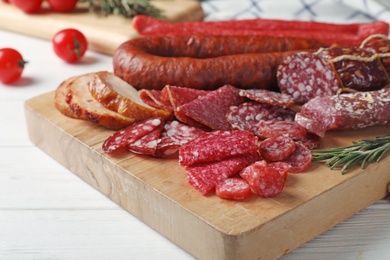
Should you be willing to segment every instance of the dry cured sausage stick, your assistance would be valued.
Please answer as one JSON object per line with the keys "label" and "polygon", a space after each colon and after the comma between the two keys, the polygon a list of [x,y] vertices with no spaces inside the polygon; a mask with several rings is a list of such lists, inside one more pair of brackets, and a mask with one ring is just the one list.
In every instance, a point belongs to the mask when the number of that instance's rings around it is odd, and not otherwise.
{"label": "dry cured sausage stick", "polygon": [[302,106],[301,111],[296,115],[295,122],[301,125],[311,132],[323,137],[328,130],[351,129],[362,128],[375,125],[390,125],[390,88],[386,88],[376,91],[350,93],[331,96],[314,98]]}
{"label": "dry cured sausage stick", "polygon": [[189,35],[263,35],[285,37],[298,37],[318,39],[330,45],[335,44],[343,46],[355,46],[359,45],[361,41],[370,35],[379,33],[383,34],[387,34],[389,30],[389,26],[386,22],[379,21],[368,23],[340,24],[336,24],[306,21],[294,21],[267,19],[252,19],[228,21],[209,21],[169,22],[156,19],[148,16],[139,15],[132,18],[133,26],[138,33],[143,36]]}
{"label": "dry cured sausage stick", "polygon": [[390,82],[390,79],[382,62],[379,55],[358,47],[350,47],[346,48],[338,47],[332,48],[324,48],[314,53],[303,52],[294,54],[287,58],[278,69],[277,74],[278,84],[281,92],[292,96],[297,103],[304,103],[315,97],[333,95],[345,92],[366,91],[377,90],[382,88]]}
{"label": "dry cured sausage stick", "polygon": [[284,38],[257,36],[242,36],[238,37],[218,36],[182,36],[180,37],[149,37],[133,39],[122,44],[116,51],[113,58],[114,73],[136,88],[141,89],[162,89],[166,84],[206,90],[215,89],[224,85],[230,84],[240,88],[269,88],[276,83],[276,71],[277,67],[287,55],[290,55],[298,50],[309,49],[317,49],[324,45],[321,41],[298,38]]}

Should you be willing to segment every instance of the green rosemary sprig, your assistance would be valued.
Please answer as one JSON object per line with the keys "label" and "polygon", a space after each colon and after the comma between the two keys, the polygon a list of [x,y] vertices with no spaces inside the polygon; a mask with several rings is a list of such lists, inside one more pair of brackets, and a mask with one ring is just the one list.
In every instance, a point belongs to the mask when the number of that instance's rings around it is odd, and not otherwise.
{"label": "green rosemary sprig", "polygon": [[162,10],[152,5],[150,0],[80,0],[80,2],[87,2],[89,6],[90,12],[99,12],[105,16],[110,14],[123,16],[127,18],[133,18],[135,15],[140,14],[151,16],[157,18],[162,18]]}
{"label": "green rosemary sprig", "polygon": [[390,149],[390,135],[378,137],[374,139],[365,139],[357,141],[352,142],[351,146],[333,148],[328,150],[312,150],[313,161],[324,161],[326,165],[333,169],[337,168],[341,168],[341,173],[344,174],[347,169],[359,163],[361,168],[364,169],[366,165],[375,161],[377,162],[381,160]]}

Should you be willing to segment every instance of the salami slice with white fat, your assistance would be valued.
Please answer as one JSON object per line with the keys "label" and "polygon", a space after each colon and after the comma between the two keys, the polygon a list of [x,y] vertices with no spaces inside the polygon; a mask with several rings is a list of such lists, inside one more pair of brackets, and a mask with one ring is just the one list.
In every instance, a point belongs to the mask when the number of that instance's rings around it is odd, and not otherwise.
{"label": "salami slice with white fat", "polygon": [[309,169],[311,165],[312,157],[311,151],[301,143],[297,142],[295,151],[290,155],[281,161],[287,163],[289,166],[289,172],[294,173],[300,173],[304,172]]}
{"label": "salami slice with white fat", "polygon": [[258,194],[259,196],[267,198],[276,196],[282,192],[285,184],[286,180],[285,176],[280,173],[277,169],[273,167],[269,167],[267,163],[263,160],[254,163],[246,167],[240,172],[240,176],[247,181],[254,193]]}
{"label": "salami slice with white fat", "polygon": [[247,181],[241,178],[228,178],[216,184],[215,190],[216,194],[219,198],[230,200],[241,201],[247,199],[251,196],[252,193],[251,188]]}
{"label": "salami slice with white fat", "polygon": [[222,160],[227,158],[255,152],[258,152],[258,138],[250,132],[237,130],[231,130],[225,131],[221,130],[212,132],[206,133],[181,146],[179,150],[179,163],[183,166],[193,165],[199,163]]}
{"label": "salami slice with white fat", "polygon": [[156,90],[142,89],[138,91],[138,93],[142,101],[152,107],[159,109],[164,109],[172,111],[172,108],[169,106],[165,106],[161,101],[161,90]]}
{"label": "salami slice with white fat", "polygon": [[183,124],[177,121],[169,121],[165,124],[164,128],[165,134],[180,146],[194,139],[199,137],[205,133],[207,133],[206,132],[196,127],[189,126],[185,124]]}
{"label": "salami slice with white fat", "polygon": [[131,152],[144,155],[154,155],[157,149],[158,143],[159,143],[161,134],[165,125],[162,124],[156,128],[152,131],[134,142],[129,144],[126,148]]}
{"label": "salami slice with white fat", "polygon": [[264,89],[241,89],[238,94],[249,99],[257,102],[284,107],[290,107],[294,105],[294,99],[289,95]]}
{"label": "salami slice with white fat", "polygon": [[287,136],[293,139],[304,139],[306,135],[306,129],[295,122],[285,121],[274,120],[270,120],[268,121],[264,121],[260,122],[259,127],[261,132],[261,136],[264,138],[268,138],[277,137],[283,135],[283,136]]}
{"label": "salami slice with white fat", "polygon": [[150,133],[163,124],[164,124],[164,120],[161,118],[151,118],[141,121],[137,122],[125,128],[114,133],[109,137],[105,140],[102,146],[103,151],[107,153],[111,153],[120,148],[123,148],[137,141],[137,140]]}
{"label": "salami slice with white fat", "polygon": [[259,127],[260,122],[265,121],[272,120],[289,121],[293,121],[295,116],[296,112],[291,109],[287,108],[283,108],[279,106],[275,106],[256,102],[245,102],[238,106],[234,106],[230,107],[226,115],[227,120],[230,124],[233,129],[236,129],[248,131],[258,136],[261,136],[261,130]]}
{"label": "salami slice with white fat", "polygon": [[296,147],[295,141],[291,138],[287,136],[279,135],[281,136],[277,136],[269,138],[268,138],[261,142],[259,149],[261,157],[270,162],[276,161],[280,161],[284,159],[293,153]]}

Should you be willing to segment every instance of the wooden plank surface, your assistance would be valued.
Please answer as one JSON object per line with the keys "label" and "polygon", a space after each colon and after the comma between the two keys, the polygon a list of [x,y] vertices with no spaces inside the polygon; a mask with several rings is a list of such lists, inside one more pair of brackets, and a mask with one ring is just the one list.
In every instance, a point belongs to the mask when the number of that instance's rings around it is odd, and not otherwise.
{"label": "wooden plank surface", "polygon": [[[138,37],[136,32],[131,25],[131,19],[127,19],[119,16],[111,15],[106,17],[93,13],[89,13],[85,5],[78,6],[78,9],[70,14],[58,13],[50,12],[47,7],[37,14],[26,14],[12,5],[0,1],[0,29],[3,29],[49,40],[52,38],[55,33],[64,28],[76,28],[83,32],[86,36],[89,42],[89,49],[102,53],[111,55],[119,45],[126,40]],[[156,7],[160,8],[163,12],[165,19],[173,21],[200,20],[203,18],[203,11],[198,1],[194,0],[157,0],[152,2]]]}
{"label": "wooden plank surface", "polygon": [[[176,159],[158,159],[126,153],[114,157],[105,155],[101,149],[101,145],[111,132],[93,124],[64,117],[54,107],[53,98],[54,94],[51,92],[29,100],[24,104],[30,140],[48,154],[82,179],[166,237],[198,258],[227,259],[250,259],[261,256],[266,259],[273,259],[289,252],[322,233],[388,194],[388,185],[390,181],[390,161],[389,156],[379,163],[371,165],[365,170],[357,169],[345,175],[332,171],[320,164],[313,164],[309,172],[301,174],[290,174],[283,193],[273,199],[262,199],[254,196],[247,202],[236,202],[220,200],[215,196],[203,197],[187,183],[185,172],[178,164]],[[352,140],[390,134],[390,127],[373,127],[361,130],[328,133],[324,141],[324,148],[338,146],[349,145]]]}

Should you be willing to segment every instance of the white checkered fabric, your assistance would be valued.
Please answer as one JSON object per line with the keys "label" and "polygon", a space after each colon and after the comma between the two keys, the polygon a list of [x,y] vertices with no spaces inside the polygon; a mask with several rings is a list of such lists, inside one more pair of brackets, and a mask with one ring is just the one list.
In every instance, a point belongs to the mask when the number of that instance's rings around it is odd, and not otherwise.
{"label": "white checkered fabric", "polygon": [[381,20],[390,23],[390,0],[200,0],[202,7],[206,15],[205,20],[230,20],[260,18],[294,20],[302,20],[328,22],[346,23],[361,22],[367,22],[377,20]]}

